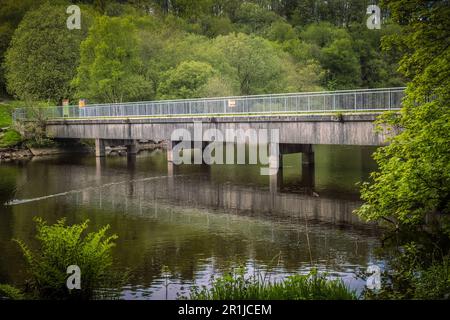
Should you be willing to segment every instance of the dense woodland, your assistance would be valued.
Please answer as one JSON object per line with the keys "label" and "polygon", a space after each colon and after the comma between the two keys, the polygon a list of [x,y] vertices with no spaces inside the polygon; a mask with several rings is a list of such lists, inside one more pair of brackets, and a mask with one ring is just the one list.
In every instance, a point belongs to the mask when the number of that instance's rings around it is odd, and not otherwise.
{"label": "dense woodland", "polygon": [[383,14],[382,30],[369,30],[366,26],[368,1],[354,0],[319,1],[305,0],[259,0],[249,1],[227,0],[141,0],[119,1],[108,0],[70,1],[81,6],[81,30],[70,30],[66,28],[68,1],[16,0],[1,0],[0,15],[0,53],[3,69],[0,79],[2,91],[22,100],[42,100],[54,105],[66,98],[74,99],[85,98],[92,102],[111,102],[289,92],[403,86],[405,80],[397,72],[399,56],[396,50],[383,51],[381,37],[400,32],[400,26],[390,21],[386,10]]}

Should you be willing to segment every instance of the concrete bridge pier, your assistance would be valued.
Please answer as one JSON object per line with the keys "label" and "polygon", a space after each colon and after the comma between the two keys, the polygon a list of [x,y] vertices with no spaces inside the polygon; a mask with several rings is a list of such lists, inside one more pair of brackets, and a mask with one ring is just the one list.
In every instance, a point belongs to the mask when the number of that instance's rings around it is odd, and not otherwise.
{"label": "concrete bridge pier", "polygon": [[95,139],[95,153],[96,157],[105,157],[106,153],[105,151],[106,145],[105,147],[104,139]]}
{"label": "concrete bridge pier", "polygon": [[132,141],[129,142],[131,143],[126,145],[127,152],[127,156],[132,156],[137,154],[138,152],[138,146],[137,141],[132,140]]}
{"label": "concrete bridge pier", "polygon": [[307,145],[303,145],[302,148],[302,165],[314,165],[315,162],[314,157],[314,153],[313,148],[311,144]]}
{"label": "concrete bridge pier", "polygon": [[280,167],[277,172],[269,176],[269,189],[271,194],[275,194],[280,191],[283,181],[283,172],[282,167]]}
{"label": "concrete bridge pier", "polygon": [[167,160],[169,163],[173,163],[174,159],[173,152],[173,147],[179,142],[168,140],[166,143]]}

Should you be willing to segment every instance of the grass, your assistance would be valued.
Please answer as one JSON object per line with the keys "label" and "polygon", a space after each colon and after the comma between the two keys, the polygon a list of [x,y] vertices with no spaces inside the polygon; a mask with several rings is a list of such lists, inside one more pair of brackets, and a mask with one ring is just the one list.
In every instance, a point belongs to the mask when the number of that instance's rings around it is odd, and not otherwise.
{"label": "grass", "polygon": [[3,134],[0,133],[0,148],[4,148],[16,146],[22,142],[22,138],[20,134],[16,131],[11,129],[9,129]]}
{"label": "grass", "polygon": [[17,106],[13,103],[0,103],[0,128],[9,128],[2,132],[0,130],[0,148],[12,147],[22,142],[21,135],[16,131],[10,128],[12,121],[12,110]]}
{"label": "grass", "polygon": [[12,113],[13,106],[10,104],[0,103],[0,128],[2,128],[10,126],[12,122],[11,111]]}
{"label": "grass", "polygon": [[283,281],[271,282],[260,275],[245,278],[245,269],[239,269],[211,281],[211,288],[203,287],[194,287],[191,291],[189,299],[194,300],[353,300],[357,299],[356,293],[347,288],[341,280],[331,280],[326,278],[326,275],[317,273],[317,271],[313,271],[309,274],[305,275],[294,275],[289,277]]}

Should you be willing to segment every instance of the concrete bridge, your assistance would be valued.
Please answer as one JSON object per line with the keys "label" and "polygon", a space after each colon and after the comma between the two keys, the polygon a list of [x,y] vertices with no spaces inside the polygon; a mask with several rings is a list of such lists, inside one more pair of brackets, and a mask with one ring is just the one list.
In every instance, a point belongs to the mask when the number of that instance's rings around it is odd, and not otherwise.
{"label": "concrete bridge", "polygon": [[[126,145],[128,153],[133,154],[137,152],[137,144],[138,140],[168,141],[168,161],[173,159],[172,148],[182,139],[174,138],[172,134],[176,129],[184,129],[190,133],[190,141],[202,142],[194,144],[203,148],[217,138],[205,136],[196,137],[194,130],[195,124],[201,123],[203,131],[214,129],[224,132],[228,130],[236,130],[244,134],[243,142],[247,141],[245,135],[246,130],[275,129],[279,130],[279,141],[270,152],[279,155],[279,160],[270,167],[282,167],[282,155],[289,153],[302,153],[302,163],[314,163],[313,144],[326,144],[380,146],[386,144],[386,135],[374,131],[374,121],[381,112],[388,110],[399,110],[404,92],[404,88],[388,88],[376,89],[252,96],[180,100],[91,105],[85,107],[71,106],[44,108],[39,110],[40,114],[48,118],[46,130],[49,137],[68,139],[96,139],[96,155],[100,157],[105,156],[105,146]],[[34,116],[26,109],[17,109],[14,115],[15,119],[28,119]],[[231,137],[224,136],[224,143],[239,143],[239,137]]]}

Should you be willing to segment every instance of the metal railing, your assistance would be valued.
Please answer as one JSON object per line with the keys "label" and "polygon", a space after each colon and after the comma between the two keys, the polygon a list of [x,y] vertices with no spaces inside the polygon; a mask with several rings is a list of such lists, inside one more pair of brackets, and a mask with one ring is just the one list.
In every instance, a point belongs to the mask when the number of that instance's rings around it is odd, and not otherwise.
{"label": "metal railing", "polygon": [[[41,116],[51,119],[78,118],[121,117],[138,117],[153,116],[158,117],[173,116],[227,115],[238,114],[271,114],[327,112],[372,111],[395,110],[400,108],[405,88],[364,89],[321,92],[278,94],[196,99],[172,100],[101,104],[94,104],[83,107],[75,106],[60,106],[40,108],[37,110]],[[36,115],[36,111],[31,108],[19,108],[14,111],[14,120],[25,119],[33,119]]]}

